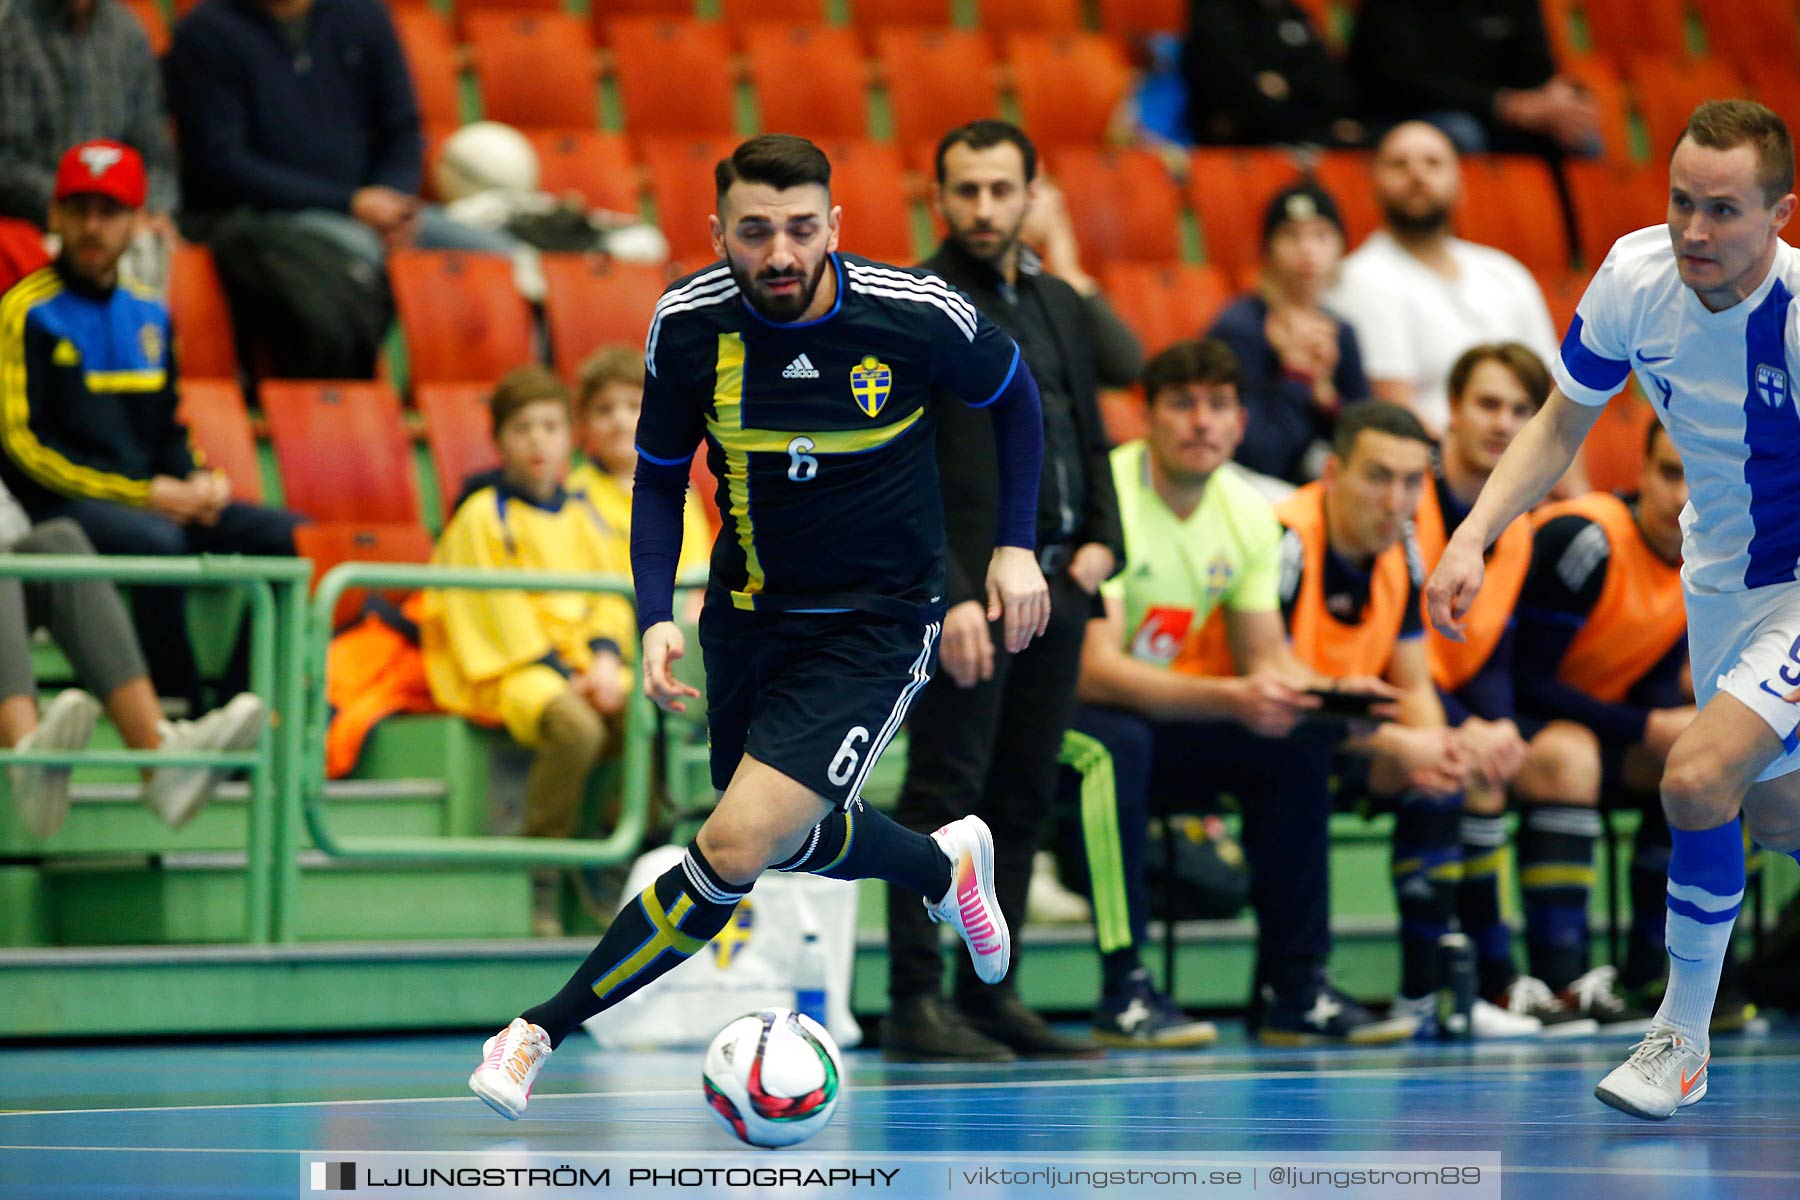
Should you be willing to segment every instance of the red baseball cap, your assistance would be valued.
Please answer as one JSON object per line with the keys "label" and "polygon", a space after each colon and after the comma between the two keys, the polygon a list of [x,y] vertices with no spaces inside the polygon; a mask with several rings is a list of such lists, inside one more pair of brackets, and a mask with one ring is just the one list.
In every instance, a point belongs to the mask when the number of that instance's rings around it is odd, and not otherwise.
{"label": "red baseball cap", "polygon": [[147,187],[146,173],[141,155],[129,146],[111,140],[91,140],[73,146],[64,154],[56,173],[53,198],[58,201],[78,194],[95,194],[108,197],[128,208],[141,208],[145,203]]}

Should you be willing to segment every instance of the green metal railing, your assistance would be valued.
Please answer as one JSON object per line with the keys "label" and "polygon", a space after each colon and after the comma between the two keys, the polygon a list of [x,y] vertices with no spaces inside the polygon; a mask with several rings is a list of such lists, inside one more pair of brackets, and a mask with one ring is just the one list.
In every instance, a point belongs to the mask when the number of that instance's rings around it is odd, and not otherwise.
{"label": "green metal railing", "polygon": [[[230,556],[164,557],[0,554],[0,577],[34,581],[94,580],[143,585],[232,587],[248,595],[250,622],[250,688],[270,704],[270,718],[253,751],[168,753],[156,750],[0,751],[0,768],[15,764],[153,769],[172,765],[247,770],[250,776],[246,842],[246,941],[267,944],[273,933],[281,900],[277,893],[277,785],[294,774],[302,681],[300,677],[304,591],[311,574],[311,564],[301,559]],[[0,770],[0,793],[6,788],[4,770]]]}
{"label": "green metal railing", "polygon": [[600,866],[626,861],[638,853],[648,820],[655,709],[637,687],[630,690],[624,725],[621,804],[618,824],[604,840],[509,837],[340,837],[331,830],[325,803],[325,741],[329,717],[325,685],[327,651],[339,598],[350,588],[398,589],[444,588],[521,591],[573,591],[634,596],[629,578],[557,572],[496,571],[371,563],[344,563],[325,574],[313,598],[311,627],[299,641],[283,641],[289,647],[304,648],[305,678],[292,681],[306,710],[302,743],[293,749],[300,768],[275,832],[276,885],[275,938],[281,942],[291,937],[300,837],[304,828],[320,851],[335,858],[493,865]]}
{"label": "green metal railing", "polygon": [[246,941],[257,944],[293,941],[297,925],[301,850],[308,835],[320,852],[337,859],[485,865],[601,866],[627,861],[638,853],[648,821],[656,710],[635,686],[629,693],[622,753],[622,794],[618,824],[603,840],[574,840],[513,837],[341,837],[331,830],[325,799],[326,659],[337,603],[348,588],[458,588],[482,590],[574,591],[634,596],[629,579],[554,572],[508,572],[370,563],[345,563],[325,574],[309,607],[304,594],[313,568],[303,559],[202,556],[197,557],[0,555],[0,577],[34,580],[89,579],[141,585],[232,587],[244,591],[250,603],[250,688],[269,704],[271,718],[254,750],[233,753],[114,750],[0,752],[0,768],[16,763],[147,769],[169,765],[245,769],[250,775],[246,838]]}

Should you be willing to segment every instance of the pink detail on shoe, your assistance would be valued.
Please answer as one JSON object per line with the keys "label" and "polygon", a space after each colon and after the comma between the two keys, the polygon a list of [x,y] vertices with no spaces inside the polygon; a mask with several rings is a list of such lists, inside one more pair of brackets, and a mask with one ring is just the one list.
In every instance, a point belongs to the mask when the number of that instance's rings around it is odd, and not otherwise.
{"label": "pink detail on shoe", "polygon": [[996,952],[1000,947],[994,927],[975,880],[974,872],[970,870],[960,889],[959,908],[965,931],[976,951],[983,954]]}

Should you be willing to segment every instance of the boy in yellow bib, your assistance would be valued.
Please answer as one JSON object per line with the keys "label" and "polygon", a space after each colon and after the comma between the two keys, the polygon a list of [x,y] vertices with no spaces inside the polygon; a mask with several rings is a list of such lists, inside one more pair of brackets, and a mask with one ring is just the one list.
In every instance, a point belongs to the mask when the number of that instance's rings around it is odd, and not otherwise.
{"label": "boy in yellow bib", "polygon": [[[524,835],[571,837],[590,772],[603,753],[617,744],[617,723],[633,680],[625,658],[634,642],[634,610],[624,595],[441,589],[426,592],[420,638],[433,699],[443,708],[479,723],[504,726],[516,741],[537,751],[526,784]],[[563,384],[546,369],[524,366],[503,377],[489,402],[495,436],[502,458],[500,479],[468,496],[444,531],[432,561],[446,567],[573,571],[617,578],[629,577],[628,538],[610,526],[586,494],[566,487],[572,440],[569,395]],[[534,877],[534,931],[546,935],[561,932],[555,916],[557,872],[547,870]]]}

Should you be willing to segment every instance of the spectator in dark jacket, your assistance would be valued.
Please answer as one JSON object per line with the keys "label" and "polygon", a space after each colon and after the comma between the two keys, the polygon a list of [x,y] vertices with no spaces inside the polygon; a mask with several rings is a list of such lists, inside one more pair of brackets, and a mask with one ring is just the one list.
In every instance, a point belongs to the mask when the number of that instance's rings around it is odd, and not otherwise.
{"label": "spectator in dark jacket", "polygon": [[1557,72],[1538,0],[1364,0],[1357,12],[1349,62],[1365,106],[1387,125],[1414,118],[1430,121],[1449,135],[1460,153],[1507,152],[1592,155],[1599,152],[1598,109],[1590,93]]}
{"label": "spectator in dark jacket", "polygon": [[1304,9],[1292,0],[1191,0],[1187,41],[1183,53],[1183,73],[1187,85],[1189,130],[1197,143],[1248,144],[1316,143],[1330,145],[1355,145],[1364,141],[1364,129],[1355,116],[1351,82],[1342,64],[1334,58]]}
{"label": "spectator in dark jacket", "polygon": [[204,241],[216,216],[243,207],[302,223],[379,268],[389,247],[409,244],[506,252],[513,243],[499,235],[456,223],[418,199],[422,173],[422,137],[412,85],[391,20],[378,0],[205,0],[178,25],[166,63],[168,96],[180,143],[185,201],[184,229]]}
{"label": "spectator in dark jacket", "polygon": [[[1041,223],[1048,259],[1071,277],[1053,275],[1022,240],[1034,209],[1045,200],[1035,148],[1021,129],[987,119],[951,130],[937,146],[938,207],[950,232],[924,267],[966,292],[977,308],[1013,337],[1041,390],[1045,458],[1038,495],[1037,552],[1053,598],[1049,630],[1015,655],[996,643],[999,628],[988,621],[982,587],[1000,500],[989,420],[981,411],[941,409],[937,443],[948,552],[941,672],[919,695],[910,715],[908,773],[893,817],[910,828],[927,831],[971,812],[994,829],[996,892],[1010,926],[1022,928],[1033,857],[1055,783],[1088,618],[1098,604],[1097,588],[1124,564],[1123,535],[1095,389],[1131,381],[1142,357],[1137,344],[1079,269],[1077,249],[1064,211],[1052,200]],[[1059,1034],[1023,1004],[1012,985],[980,986],[971,974],[959,976],[954,1007],[942,1001],[943,967],[936,930],[921,907],[896,893],[889,900],[890,1011],[883,1037],[888,1056],[916,1060],[1004,1060],[1016,1057],[1076,1057],[1098,1054],[1095,1043]]]}
{"label": "spectator in dark jacket", "polygon": [[1248,412],[1248,427],[1235,459],[1252,470],[1299,485],[1319,475],[1340,407],[1371,396],[1354,330],[1322,306],[1319,298],[1334,276],[1345,249],[1344,231],[1336,205],[1325,189],[1309,181],[1290,186],[1272,199],[1264,215],[1262,275],[1259,288],[1237,300],[1219,315],[1208,335],[1229,344],[1240,364],[1242,401]]}

